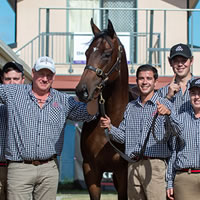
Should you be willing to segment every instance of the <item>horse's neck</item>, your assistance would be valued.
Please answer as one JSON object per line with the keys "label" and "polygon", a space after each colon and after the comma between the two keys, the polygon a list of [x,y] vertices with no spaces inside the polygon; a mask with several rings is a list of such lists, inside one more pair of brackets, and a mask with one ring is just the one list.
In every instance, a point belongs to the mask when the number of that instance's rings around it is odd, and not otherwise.
{"label": "horse's neck", "polygon": [[123,50],[121,61],[120,66],[120,71],[118,79],[117,79],[115,84],[116,94],[119,97],[117,98],[121,97],[118,95],[124,96],[127,98],[122,100],[126,100],[128,103],[128,86],[129,88],[128,83],[129,76],[128,73],[128,67],[126,57],[125,50]]}
{"label": "horse's neck", "polygon": [[[108,92],[109,92],[107,97],[108,101],[110,98],[112,101],[115,100],[119,102],[128,101],[128,86],[123,86],[120,84],[118,83],[120,82],[118,79],[118,82],[110,87],[108,86]],[[110,88],[113,90],[111,92]]]}
{"label": "horse's neck", "polygon": [[105,104],[106,110],[106,114],[116,121],[117,125],[122,119],[123,115],[125,109],[128,102],[128,71],[127,66],[123,65],[125,66],[121,66],[119,75],[113,82],[108,84],[105,89],[104,92],[105,97],[106,101],[106,106]]}

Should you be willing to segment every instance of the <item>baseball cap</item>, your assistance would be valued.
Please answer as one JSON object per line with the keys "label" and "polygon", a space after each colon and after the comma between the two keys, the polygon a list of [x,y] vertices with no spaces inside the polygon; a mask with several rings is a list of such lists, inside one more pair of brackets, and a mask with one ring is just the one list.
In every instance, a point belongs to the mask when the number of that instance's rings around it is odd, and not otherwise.
{"label": "baseball cap", "polygon": [[170,56],[169,59],[171,59],[175,57],[176,56],[182,56],[186,58],[188,58],[192,57],[192,54],[190,49],[189,46],[181,43],[175,45],[171,48],[170,52]]}
{"label": "baseball cap", "polygon": [[42,69],[49,69],[51,72],[56,73],[55,66],[53,59],[49,57],[45,56],[41,57],[36,61],[36,62],[33,68],[36,70],[34,71],[38,71]]}
{"label": "baseball cap", "polygon": [[4,65],[2,69],[2,73],[6,72],[7,69],[10,68],[16,69],[23,74],[24,74],[24,69],[22,65],[16,62],[12,61],[13,62],[8,62]]}
{"label": "baseball cap", "polygon": [[200,78],[196,78],[198,79],[194,79],[190,84],[189,90],[193,88],[193,87],[197,87],[200,88]]}

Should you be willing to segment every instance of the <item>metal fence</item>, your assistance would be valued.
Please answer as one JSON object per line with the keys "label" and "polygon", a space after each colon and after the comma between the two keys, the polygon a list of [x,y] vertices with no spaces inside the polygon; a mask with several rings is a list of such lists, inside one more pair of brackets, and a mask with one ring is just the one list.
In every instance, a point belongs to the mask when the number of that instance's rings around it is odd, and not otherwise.
{"label": "metal fence", "polygon": [[[92,37],[90,25],[90,19],[94,18],[95,23],[102,29],[106,27],[106,22],[108,18],[112,20],[115,30],[119,37],[126,37],[125,47],[128,55],[128,61],[130,68],[130,74],[135,74],[135,66],[147,63],[157,66],[160,70],[160,75],[165,75],[168,73],[166,67],[168,53],[171,46],[179,42],[186,43],[190,43],[192,51],[200,53],[200,49],[193,44],[193,35],[194,31],[193,18],[192,12],[196,12],[200,13],[200,10],[195,9],[150,9],[128,8],[45,8],[39,8],[39,24],[38,28],[39,32],[37,37],[33,38],[32,40],[16,51],[17,55],[26,62],[29,66],[33,66],[34,61],[40,56],[45,55],[53,57],[57,66],[68,66],[68,74],[75,74],[73,69],[76,64],[84,64],[84,59],[76,61],[76,57],[84,57],[84,51],[87,47]],[[61,18],[57,14],[61,12],[60,16],[66,16],[60,21],[55,21]],[[190,17],[190,30],[187,25]],[[177,32],[181,27],[182,27],[181,32]],[[170,26],[173,21],[173,27]],[[131,21],[127,19],[131,17]],[[177,20],[174,20],[175,16]]]}
{"label": "metal fence", "polygon": [[[80,33],[81,34],[67,32],[63,33],[52,32],[50,33],[42,33],[40,34],[28,43],[18,50],[16,52],[29,66],[33,66],[36,59],[40,56],[47,55],[54,58],[55,64],[60,66],[63,65],[70,65],[68,72],[69,74],[73,74],[73,65],[78,64],[83,64],[85,63],[84,59],[80,60],[76,60],[73,56],[81,53],[84,58],[84,50],[88,47],[89,43],[92,38],[92,34]],[[128,35],[122,33],[117,35],[120,37],[126,37],[129,41],[133,41],[137,37],[137,43],[142,49],[146,49],[149,51],[146,47],[146,41],[150,34],[151,33],[132,33]],[[139,64],[137,65],[143,64],[146,60],[146,56],[149,52],[145,52],[138,55],[137,59],[133,57],[134,53],[134,49],[129,43],[128,47],[131,49],[126,49],[129,53],[128,59],[129,58],[128,62],[130,65]],[[159,50],[153,53],[154,59],[154,65],[161,66],[160,58],[161,59]],[[156,42],[155,43],[154,48],[160,48],[160,33],[153,33],[153,37]],[[85,46],[81,49],[75,49],[75,39],[79,40],[78,37],[79,36],[82,38],[82,41],[88,41],[79,45]],[[130,72],[134,74],[134,69]],[[83,39],[85,37],[87,39]]]}

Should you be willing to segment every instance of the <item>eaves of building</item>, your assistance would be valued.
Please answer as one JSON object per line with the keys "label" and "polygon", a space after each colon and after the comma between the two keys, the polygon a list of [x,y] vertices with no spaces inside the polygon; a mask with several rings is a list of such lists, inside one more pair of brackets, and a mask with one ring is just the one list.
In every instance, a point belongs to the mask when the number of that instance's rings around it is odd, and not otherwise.
{"label": "eaves of building", "polygon": [[1,68],[8,62],[14,61],[19,63],[24,66],[24,71],[26,82],[27,83],[31,82],[32,78],[31,73],[31,68],[22,60],[17,56],[13,50],[2,41],[0,39],[0,68]]}

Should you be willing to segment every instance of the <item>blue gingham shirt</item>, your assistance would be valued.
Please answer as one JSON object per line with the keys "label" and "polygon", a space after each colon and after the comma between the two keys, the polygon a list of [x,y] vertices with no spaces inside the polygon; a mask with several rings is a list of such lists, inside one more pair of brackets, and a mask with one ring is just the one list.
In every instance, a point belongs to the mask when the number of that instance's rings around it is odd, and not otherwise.
{"label": "blue gingham shirt", "polygon": [[[189,109],[190,107],[190,101],[189,90],[188,90],[190,86],[190,84],[195,78],[193,75],[189,81],[188,81],[186,86],[186,90],[184,94],[183,95],[182,90],[180,90],[174,95],[170,101],[174,104],[175,110],[177,114],[180,114],[184,112],[184,111]],[[164,97],[167,95],[169,86],[168,84],[167,86],[165,86],[157,91],[159,96]]]}
{"label": "blue gingham shirt", "polygon": [[200,118],[196,118],[193,109],[191,105],[190,108],[179,116],[178,117],[182,123],[181,122],[182,126],[181,132],[182,130],[182,136],[185,141],[185,145],[183,149],[182,149],[176,153],[173,153],[173,155],[169,161],[169,165],[170,167],[168,172],[167,173],[168,188],[173,188],[173,182],[175,177],[176,171],[181,169],[188,168],[200,168]]}
{"label": "blue gingham shirt", "polygon": [[0,102],[7,106],[8,114],[8,126],[6,138],[6,148],[5,153],[6,159],[14,161],[31,160],[37,160],[39,159],[44,160],[49,158],[55,154],[59,155],[61,154],[64,138],[64,128],[66,124],[66,120],[68,119],[76,121],[88,121],[93,120],[94,116],[89,115],[87,111],[86,104],[80,102],[76,102],[74,98],[51,88],[49,97],[41,109],[32,91],[32,87],[31,83],[26,85],[0,85]]}
{"label": "blue gingham shirt", "polygon": [[[175,111],[173,110],[171,102],[163,98],[159,97],[156,92],[153,97],[143,105],[142,104],[139,98],[136,100],[129,103],[124,114],[124,117],[118,128],[111,126],[110,135],[111,133],[111,139],[116,141],[120,143],[125,143],[125,154],[132,158],[140,153],[141,149],[143,145],[148,132],[151,126],[153,118],[157,111],[157,106],[156,102],[158,101],[168,107],[171,111],[170,120],[173,125],[179,126],[178,121],[176,121]],[[151,133],[148,141],[144,155],[145,156],[151,157],[166,158],[170,157],[172,153],[169,147],[166,143],[157,143]],[[166,117],[159,115],[156,121],[155,128],[155,134],[160,141],[163,137],[165,132],[164,122]]]}
{"label": "blue gingham shirt", "polygon": [[0,162],[4,162],[6,161],[5,156],[5,143],[6,139],[7,123],[7,109],[6,105],[2,104],[0,104]]}

